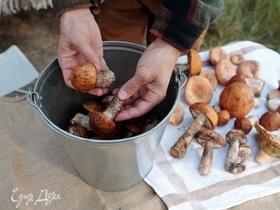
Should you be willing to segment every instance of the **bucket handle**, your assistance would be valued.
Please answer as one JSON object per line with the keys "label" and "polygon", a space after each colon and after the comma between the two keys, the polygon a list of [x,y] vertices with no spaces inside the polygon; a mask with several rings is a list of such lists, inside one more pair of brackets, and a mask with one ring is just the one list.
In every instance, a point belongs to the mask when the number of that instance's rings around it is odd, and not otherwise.
{"label": "bucket handle", "polygon": [[175,80],[179,85],[179,89],[181,89],[185,84],[187,80],[187,78],[186,74],[185,74],[180,71],[174,71],[176,75]]}
{"label": "bucket handle", "polygon": [[28,95],[27,93],[27,98],[26,98],[29,103],[30,104],[34,107],[38,109],[39,110],[41,110],[39,109],[43,107],[42,106],[40,101],[42,98],[39,94],[39,93],[35,91],[29,91]]}

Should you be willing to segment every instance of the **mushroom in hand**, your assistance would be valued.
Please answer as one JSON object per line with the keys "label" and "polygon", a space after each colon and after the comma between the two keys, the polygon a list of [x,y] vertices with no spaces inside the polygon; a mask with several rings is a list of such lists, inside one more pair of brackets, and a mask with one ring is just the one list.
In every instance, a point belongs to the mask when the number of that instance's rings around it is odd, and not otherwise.
{"label": "mushroom in hand", "polygon": [[191,105],[190,105],[189,109],[191,114],[194,119],[192,123],[181,136],[171,148],[170,151],[171,156],[175,158],[180,158],[184,156],[186,152],[188,146],[195,135],[199,129],[203,126],[206,128],[211,129],[215,128],[217,126],[218,118],[216,111],[209,105],[207,103],[199,102],[198,102]]}
{"label": "mushroom in hand", "polygon": [[260,147],[260,150],[255,159],[258,163],[263,164],[268,161],[271,157],[280,158],[280,138],[270,133],[263,127],[258,123],[256,123],[255,126],[256,129],[258,134],[258,139]]}
{"label": "mushroom in hand", "polygon": [[195,135],[195,137],[198,143],[204,146],[203,154],[202,155],[198,169],[198,173],[201,175],[206,175],[210,172],[212,164],[213,154],[213,150],[214,148],[225,147],[226,145],[226,143],[222,136],[218,133],[213,130],[209,129],[205,129],[205,130],[198,131]]}
{"label": "mushroom in hand", "polygon": [[101,136],[108,137],[112,136],[115,132],[117,127],[115,121],[114,123],[114,119],[121,110],[123,105],[124,101],[119,99],[117,96],[114,96],[112,100],[107,107],[103,112],[95,111],[91,112],[89,116],[89,124],[92,130],[97,134]]}
{"label": "mushroom in hand", "polygon": [[111,86],[115,81],[115,73],[109,70],[103,70],[99,72],[97,72],[95,67],[94,64],[90,63],[83,63],[73,68],[70,75],[70,80],[72,84],[78,91],[83,92],[88,92],[92,89],[96,87],[97,88],[103,88]]}
{"label": "mushroom in hand", "polygon": [[202,67],[202,63],[201,58],[199,54],[196,50],[192,49],[191,49],[187,55],[188,64],[176,64],[174,70],[178,72],[180,72],[184,71],[187,77],[192,77],[190,76],[198,75],[201,71]]}

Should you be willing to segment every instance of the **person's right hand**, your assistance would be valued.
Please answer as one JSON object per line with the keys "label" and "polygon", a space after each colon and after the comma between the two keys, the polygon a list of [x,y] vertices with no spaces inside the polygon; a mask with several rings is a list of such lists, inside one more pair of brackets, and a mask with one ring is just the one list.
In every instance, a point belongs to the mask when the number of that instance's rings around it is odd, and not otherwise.
{"label": "person's right hand", "polygon": [[[76,66],[85,62],[89,62],[93,63],[98,71],[108,69],[105,61],[103,57],[103,50],[102,41],[99,28],[95,20],[88,7],[86,7],[65,12],[65,13],[60,16],[60,35],[58,53],[58,61],[61,68],[66,85],[74,89],[70,81],[70,75],[72,68]],[[99,96],[107,93],[108,89],[95,88],[88,92]]]}

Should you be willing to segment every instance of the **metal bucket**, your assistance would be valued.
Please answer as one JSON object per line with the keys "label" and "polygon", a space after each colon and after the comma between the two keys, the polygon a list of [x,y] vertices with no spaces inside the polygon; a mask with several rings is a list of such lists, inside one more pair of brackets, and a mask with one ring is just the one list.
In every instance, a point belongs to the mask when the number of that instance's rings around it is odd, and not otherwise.
{"label": "metal bucket", "polygon": [[[168,89],[167,96],[160,104],[155,107],[155,111],[160,115],[161,120],[159,124],[151,130],[134,137],[111,140],[95,140],[78,137],[66,132],[64,128],[66,121],[78,111],[83,102],[97,98],[89,94],[81,93],[69,88],[65,85],[57,59],[55,59],[43,70],[35,84],[34,90],[29,93],[27,100],[37,109],[39,114],[44,121],[54,132],[57,138],[61,143],[83,180],[95,188],[106,191],[115,191],[127,189],[135,185],[145,178],[153,166],[154,157],[170,116],[180,96],[180,88],[185,81],[185,77],[182,77],[173,73]],[[110,69],[115,72],[116,78],[116,82],[115,87],[118,87],[133,76],[138,61],[145,48],[141,46],[125,42],[108,41],[110,42],[104,42],[104,57]]]}

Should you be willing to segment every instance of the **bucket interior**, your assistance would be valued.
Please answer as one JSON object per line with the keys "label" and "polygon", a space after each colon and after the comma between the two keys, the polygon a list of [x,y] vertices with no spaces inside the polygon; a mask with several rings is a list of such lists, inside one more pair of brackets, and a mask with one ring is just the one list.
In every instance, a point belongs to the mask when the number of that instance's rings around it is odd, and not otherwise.
{"label": "bucket interior", "polygon": [[[41,74],[35,85],[35,91],[40,95],[40,108],[45,117],[54,124],[63,130],[66,123],[80,108],[82,103],[89,100],[96,100],[97,96],[79,92],[70,88],[65,85],[60,67],[59,66],[57,59],[56,59],[48,65]],[[116,83],[110,88],[113,89],[119,87],[133,76],[139,59],[144,50],[142,46],[124,42],[113,42],[104,42],[104,57],[108,66],[116,74]],[[161,120],[165,118],[175,104],[178,93],[179,85],[174,72],[168,87],[167,96],[163,101],[154,108],[154,110],[159,116]]]}

